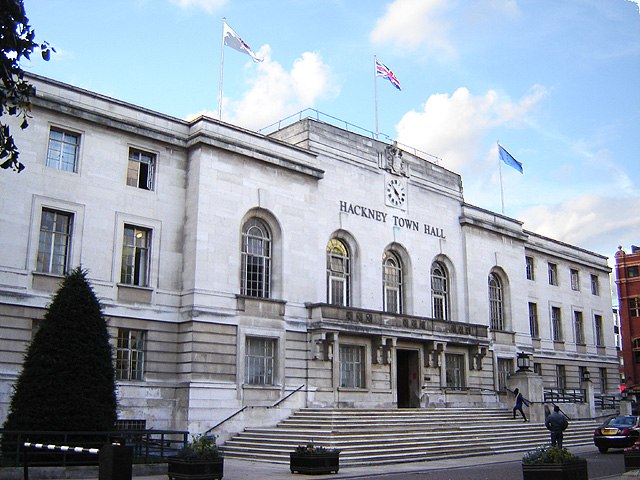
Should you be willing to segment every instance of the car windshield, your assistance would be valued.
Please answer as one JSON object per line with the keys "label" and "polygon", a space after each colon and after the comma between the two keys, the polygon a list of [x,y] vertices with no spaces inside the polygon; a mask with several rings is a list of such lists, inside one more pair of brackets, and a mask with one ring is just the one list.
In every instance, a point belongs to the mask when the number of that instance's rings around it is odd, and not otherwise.
{"label": "car windshield", "polygon": [[624,416],[620,417],[615,417],[610,420],[605,424],[609,426],[622,427],[630,427],[635,425],[637,417],[633,416]]}

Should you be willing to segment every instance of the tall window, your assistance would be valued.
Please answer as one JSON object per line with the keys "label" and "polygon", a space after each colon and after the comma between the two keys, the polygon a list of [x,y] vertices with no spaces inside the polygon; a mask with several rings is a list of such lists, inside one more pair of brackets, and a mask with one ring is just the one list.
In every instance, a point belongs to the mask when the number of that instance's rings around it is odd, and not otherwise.
{"label": "tall window", "polygon": [[252,218],[243,226],[242,263],[242,294],[250,297],[269,298],[270,294],[271,266],[271,235],[269,229],[263,221],[257,218]]}
{"label": "tall window", "polygon": [[50,273],[60,275],[64,275],[67,271],[68,267],[71,239],[73,214],[46,209],[43,209],[41,215],[41,219],[36,271],[44,273]]}
{"label": "tall window", "polygon": [[252,337],[246,336],[246,343],[245,368],[245,383],[255,385],[274,385],[274,375],[276,355],[276,339],[272,338]]}
{"label": "tall window", "polygon": [[155,155],[131,148],[129,154],[127,173],[127,185],[147,190],[153,190],[154,175],[155,169]]}
{"label": "tall window", "polygon": [[364,347],[353,345],[340,345],[340,386],[348,388],[365,388],[363,369]]}
{"label": "tall window", "polygon": [[47,155],[47,166],[55,169],[73,172],[77,171],[78,154],[79,150],[80,135],[57,129],[51,128],[49,136],[49,141]]}
{"label": "tall window", "polygon": [[563,339],[562,333],[561,316],[561,311],[559,307],[551,307],[551,311],[552,331],[553,341],[562,341]]}
{"label": "tall window", "polygon": [[601,395],[606,393],[608,389],[607,374],[607,369],[605,368],[599,368],[600,391]]}
{"label": "tall window", "polygon": [[556,385],[558,389],[565,389],[566,387],[566,375],[565,366],[563,365],[556,365]]}
{"label": "tall window", "polygon": [[533,257],[527,256],[525,258],[526,280],[533,280],[535,279],[534,272],[534,261]]}
{"label": "tall window", "polygon": [[350,304],[350,261],[348,249],[344,243],[338,239],[331,239],[328,244],[326,249],[327,257],[327,302],[332,305],[347,306]]}
{"label": "tall window", "polygon": [[585,344],[584,325],[582,312],[578,311],[574,311],[574,320],[575,340],[576,344]]}
{"label": "tall window", "polygon": [[632,341],[632,348],[634,356],[634,361],[636,364],[640,364],[640,338],[634,338]]}
{"label": "tall window", "polygon": [[493,330],[504,330],[504,321],[503,298],[502,284],[499,278],[495,273],[491,273],[488,278],[489,299],[490,305],[490,325]]}
{"label": "tall window", "polygon": [[629,306],[630,316],[633,317],[639,317],[640,315],[640,297],[633,297],[629,299]]}
{"label": "tall window", "polygon": [[591,277],[591,291],[593,295],[599,295],[599,289],[600,291],[599,283],[599,279],[597,275],[591,274],[590,279]]}
{"label": "tall window", "polygon": [[446,376],[446,387],[458,389],[465,387],[464,355],[456,354],[445,354],[446,370],[445,372]]}
{"label": "tall window", "polygon": [[558,286],[557,265],[554,263],[548,263],[548,276],[549,284],[551,285]]}
{"label": "tall window", "polygon": [[144,368],[144,344],[145,332],[140,330],[133,330],[119,327],[118,332],[116,352],[116,360],[115,367],[117,380],[143,380]]}
{"label": "tall window", "polygon": [[434,319],[445,320],[449,320],[449,282],[446,268],[441,262],[436,262],[432,265],[431,274],[432,304],[432,311]]}
{"label": "tall window", "polygon": [[498,376],[498,392],[506,392],[507,388],[507,381],[510,375],[513,371],[513,361],[510,359],[498,358],[497,362]]}
{"label": "tall window", "polygon": [[402,298],[403,278],[402,265],[397,255],[394,252],[388,251],[383,254],[383,299],[384,303],[383,308],[385,312],[394,313],[402,313],[403,305]]}
{"label": "tall window", "polygon": [[603,320],[601,315],[594,315],[595,333],[595,340],[596,346],[604,346],[603,331]]}
{"label": "tall window", "polygon": [[140,286],[148,286],[148,281],[150,258],[151,230],[131,225],[124,225],[123,247],[121,271],[121,283],[129,285]]}
{"label": "tall window", "polygon": [[570,269],[570,274],[571,286],[572,290],[578,291],[580,290],[579,275],[579,271],[576,269]]}
{"label": "tall window", "polygon": [[529,316],[530,334],[532,338],[539,338],[539,330],[538,319],[537,304],[530,302],[528,304],[529,312]]}

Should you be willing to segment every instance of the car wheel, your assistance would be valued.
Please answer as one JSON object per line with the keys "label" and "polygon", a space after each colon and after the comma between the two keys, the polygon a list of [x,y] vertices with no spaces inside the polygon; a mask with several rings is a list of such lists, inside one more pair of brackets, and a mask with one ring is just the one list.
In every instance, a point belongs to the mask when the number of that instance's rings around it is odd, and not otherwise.
{"label": "car wheel", "polygon": [[608,449],[607,447],[598,447],[599,452],[605,454],[607,453]]}

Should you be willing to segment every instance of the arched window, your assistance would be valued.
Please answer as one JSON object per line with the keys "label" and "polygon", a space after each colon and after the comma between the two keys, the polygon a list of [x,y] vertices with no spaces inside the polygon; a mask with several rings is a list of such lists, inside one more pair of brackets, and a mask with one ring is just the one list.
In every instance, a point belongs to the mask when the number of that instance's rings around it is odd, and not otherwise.
{"label": "arched window", "polygon": [[350,258],[348,249],[343,241],[334,238],[330,240],[326,247],[327,281],[327,303],[340,306],[348,306],[350,303]]}
{"label": "arched window", "polygon": [[398,256],[393,251],[386,251],[383,256],[383,308],[385,312],[394,313],[402,313],[403,305],[403,278],[402,265]]}
{"label": "arched window", "polygon": [[270,294],[271,258],[271,234],[266,224],[261,220],[257,218],[251,218],[244,224],[242,232],[242,264],[241,293],[247,296],[263,298],[269,298]]}
{"label": "arched window", "polygon": [[431,269],[432,312],[432,314],[435,319],[444,320],[449,320],[449,281],[447,271],[444,265],[440,262],[434,262]]}
{"label": "arched window", "polygon": [[502,284],[499,277],[494,273],[490,273],[488,280],[490,311],[490,325],[493,330],[504,330],[503,292],[502,288]]}

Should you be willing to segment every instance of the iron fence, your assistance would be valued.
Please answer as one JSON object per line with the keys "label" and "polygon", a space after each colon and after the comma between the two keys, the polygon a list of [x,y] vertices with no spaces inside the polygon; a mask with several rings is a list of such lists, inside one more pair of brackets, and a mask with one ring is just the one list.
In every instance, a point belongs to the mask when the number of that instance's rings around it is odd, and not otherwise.
{"label": "iron fence", "polygon": [[550,403],[586,403],[586,389],[570,389],[548,388],[544,388],[544,401]]}

